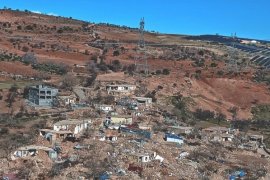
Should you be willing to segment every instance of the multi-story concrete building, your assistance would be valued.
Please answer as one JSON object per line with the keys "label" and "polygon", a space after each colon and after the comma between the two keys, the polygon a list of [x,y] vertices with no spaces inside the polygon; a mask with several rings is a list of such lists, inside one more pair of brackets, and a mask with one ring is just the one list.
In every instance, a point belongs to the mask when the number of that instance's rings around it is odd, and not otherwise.
{"label": "multi-story concrete building", "polygon": [[29,92],[28,100],[33,103],[40,106],[52,106],[54,101],[56,100],[56,96],[58,93],[58,89],[51,87],[43,85],[36,85],[38,86],[34,86],[30,87]]}

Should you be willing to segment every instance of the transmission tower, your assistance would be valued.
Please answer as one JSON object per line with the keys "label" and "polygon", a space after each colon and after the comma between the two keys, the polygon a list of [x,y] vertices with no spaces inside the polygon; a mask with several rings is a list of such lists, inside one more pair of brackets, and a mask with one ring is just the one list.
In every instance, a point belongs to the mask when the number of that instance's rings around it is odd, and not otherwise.
{"label": "transmission tower", "polygon": [[146,57],[146,53],[145,42],[144,36],[145,28],[144,30],[145,24],[144,18],[142,18],[140,22],[139,35],[139,39],[137,53],[137,58],[135,60],[136,71],[139,72],[143,70],[146,75],[149,73],[149,69],[148,62]]}
{"label": "transmission tower", "polygon": [[232,34],[232,47],[229,53],[229,59],[228,66],[228,70],[231,71],[237,72],[238,71],[237,58],[238,58],[237,56],[237,52],[235,48],[236,33]]}

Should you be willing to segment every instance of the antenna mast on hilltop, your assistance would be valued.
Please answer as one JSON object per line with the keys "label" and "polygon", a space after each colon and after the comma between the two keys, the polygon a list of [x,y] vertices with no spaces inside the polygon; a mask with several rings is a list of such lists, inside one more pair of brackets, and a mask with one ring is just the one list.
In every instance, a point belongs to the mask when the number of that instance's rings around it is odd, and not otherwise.
{"label": "antenna mast on hilltop", "polygon": [[145,28],[145,22],[143,17],[140,22],[139,35],[138,49],[137,52],[138,56],[135,61],[136,70],[137,72],[144,71],[145,74],[147,75],[149,72],[149,68],[148,63],[145,52],[146,51],[145,47],[144,30],[145,32],[144,26]]}

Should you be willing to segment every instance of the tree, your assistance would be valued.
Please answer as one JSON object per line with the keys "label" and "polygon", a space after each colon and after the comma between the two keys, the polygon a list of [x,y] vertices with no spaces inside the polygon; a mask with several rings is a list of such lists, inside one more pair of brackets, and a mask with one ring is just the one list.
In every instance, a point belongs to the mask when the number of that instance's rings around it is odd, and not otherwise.
{"label": "tree", "polygon": [[116,49],[113,53],[113,56],[119,56],[120,54],[121,53],[117,50]]}
{"label": "tree", "polygon": [[119,71],[122,67],[122,66],[119,60],[114,60],[113,59],[112,64],[110,67],[111,70],[115,72]]}
{"label": "tree", "polygon": [[215,113],[209,110],[196,109],[196,113],[195,111],[194,115],[197,119],[202,120],[204,121],[209,119],[213,119],[215,115]]}
{"label": "tree", "polygon": [[9,90],[9,91],[6,101],[8,103],[7,107],[8,106],[10,110],[10,114],[12,114],[12,109],[13,103],[14,103],[17,96],[17,92],[18,88],[17,84],[13,84]]}
{"label": "tree", "polygon": [[132,64],[127,67],[127,71],[131,76],[133,74],[136,69],[136,68],[135,64]]}
{"label": "tree", "polygon": [[217,121],[218,119],[218,123],[219,125],[221,121],[225,121],[226,119],[226,115],[222,114],[223,113],[218,113],[216,116]]}
{"label": "tree", "polygon": [[89,77],[86,79],[86,83],[85,86],[88,87],[93,85],[97,76],[97,73],[95,72],[93,72],[91,77]]}
{"label": "tree", "polygon": [[64,89],[68,90],[72,90],[74,86],[76,86],[78,83],[78,79],[72,75],[70,74],[66,74],[68,75],[63,76],[62,81],[62,86],[60,86]]}
{"label": "tree", "polygon": [[203,56],[204,56],[204,51],[202,50],[201,49],[198,53],[198,55]]}
{"label": "tree", "polygon": [[29,48],[25,46],[23,46],[22,49],[23,52],[28,52],[29,50]]}
{"label": "tree", "polygon": [[37,58],[36,58],[34,53],[29,52],[25,53],[22,57],[22,59],[23,63],[27,65],[32,64],[37,64]]}
{"label": "tree", "polygon": [[161,70],[156,70],[156,74],[159,75],[162,73]]}
{"label": "tree", "polygon": [[162,73],[165,75],[169,75],[170,74],[170,70],[165,68],[166,69],[163,69]]}

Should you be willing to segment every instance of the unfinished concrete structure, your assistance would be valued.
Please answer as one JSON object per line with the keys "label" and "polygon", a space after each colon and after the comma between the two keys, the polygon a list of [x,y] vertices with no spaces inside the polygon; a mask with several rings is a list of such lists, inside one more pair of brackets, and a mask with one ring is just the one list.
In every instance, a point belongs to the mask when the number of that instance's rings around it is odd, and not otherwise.
{"label": "unfinished concrete structure", "polygon": [[118,93],[123,94],[128,94],[132,92],[136,89],[136,86],[134,85],[123,84],[119,85],[108,85],[107,84],[106,89],[108,93],[109,94],[118,94],[116,93],[120,94]]}
{"label": "unfinished concrete structure", "polygon": [[37,85],[29,88],[29,95],[28,100],[33,103],[39,106],[46,106],[51,107],[56,99],[56,97],[58,93],[58,89],[56,88],[51,87],[43,85]]}

